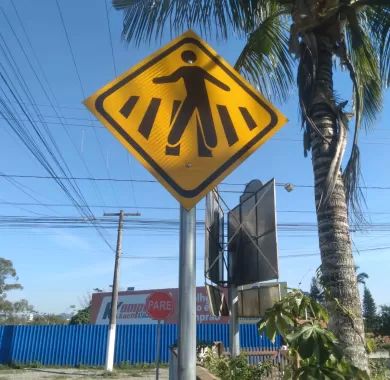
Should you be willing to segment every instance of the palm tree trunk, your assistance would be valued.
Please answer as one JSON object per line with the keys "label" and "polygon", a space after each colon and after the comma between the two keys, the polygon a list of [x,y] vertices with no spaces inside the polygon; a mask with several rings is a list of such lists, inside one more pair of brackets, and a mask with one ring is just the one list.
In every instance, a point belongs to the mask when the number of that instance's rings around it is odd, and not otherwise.
{"label": "palm tree trunk", "polygon": [[361,307],[351,246],[348,218],[348,213],[343,180],[340,172],[337,177],[335,189],[329,201],[323,206],[319,205],[325,182],[335,150],[338,135],[336,115],[331,105],[333,101],[332,50],[328,37],[317,32],[315,35],[317,43],[318,58],[312,103],[308,114],[325,137],[327,141],[313,131],[311,135],[312,162],[315,182],[315,199],[317,207],[317,215],[320,251],[321,255],[323,280],[331,298],[337,300],[336,302],[328,301],[328,308],[330,315],[330,327],[341,343],[346,358],[350,360],[353,365],[364,370],[368,370],[368,363],[365,349],[364,330]]}

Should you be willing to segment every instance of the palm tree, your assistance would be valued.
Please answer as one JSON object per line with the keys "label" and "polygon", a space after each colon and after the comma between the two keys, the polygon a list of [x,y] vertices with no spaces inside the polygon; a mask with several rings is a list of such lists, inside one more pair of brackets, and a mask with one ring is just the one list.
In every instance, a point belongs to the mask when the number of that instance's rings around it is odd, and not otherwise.
{"label": "palm tree", "polygon": [[[298,59],[297,81],[304,139],[305,156],[311,150],[315,187],[315,198],[323,278],[335,302],[327,302],[331,317],[331,327],[343,346],[344,352],[354,365],[363,369],[368,369],[367,359],[364,347],[364,330],[351,246],[349,216],[355,216],[355,220],[361,221],[360,204],[361,196],[358,185],[359,173],[359,158],[358,137],[361,126],[370,126],[381,108],[383,91],[390,83],[390,9],[389,0],[161,0],[113,0],[114,7],[124,10],[123,37],[138,44],[160,38],[165,27],[170,28],[172,35],[181,32],[188,28],[196,28],[206,37],[212,34],[225,39],[237,34],[247,40],[235,66],[242,73],[270,99],[283,100],[288,93],[293,79],[294,66],[293,55]],[[353,106],[349,113],[345,110],[346,102],[337,100],[333,87],[334,61],[348,70],[353,86]],[[346,146],[349,120],[354,115],[355,122],[351,155],[343,172],[341,166]]]}
{"label": "palm tree", "polygon": [[[369,275],[365,272],[359,272],[361,273],[357,273],[357,283],[365,286],[366,285],[366,281],[369,277]],[[359,266],[355,266],[355,271],[357,272],[359,268]]]}

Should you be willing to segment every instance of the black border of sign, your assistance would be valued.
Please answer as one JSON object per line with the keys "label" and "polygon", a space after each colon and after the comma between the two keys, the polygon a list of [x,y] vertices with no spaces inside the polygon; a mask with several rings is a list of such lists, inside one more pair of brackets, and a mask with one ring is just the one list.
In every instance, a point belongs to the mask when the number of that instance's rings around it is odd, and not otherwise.
{"label": "black border of sign", "polygon": [[[170,47],[127,76],[112,87],[97,97],[95,104],[96,109],[111,125],[153,168],[178,194],[186,198],[193,198],[200,194],[208,186],[254,145],[274,128],[277,124],[278,119],[276,113],[255,93],[242,81],[233,74],[230,69],[223,64],[216,56],[212,55],[200,41],[190,37],[186,37]],[[199,185],[195,188],[191,190],[186,190],[180,187],[144,150],[138,143],[129,136],[126,132],[105,110],[103,104],[105,99],[121,87],[168,55],[173,51],[187,43],[191,43],[197,46],[213,61],[220,67],[254,99],[258,103],[271,115],[271,122],[263,129],[254,138],[238,151]]]}

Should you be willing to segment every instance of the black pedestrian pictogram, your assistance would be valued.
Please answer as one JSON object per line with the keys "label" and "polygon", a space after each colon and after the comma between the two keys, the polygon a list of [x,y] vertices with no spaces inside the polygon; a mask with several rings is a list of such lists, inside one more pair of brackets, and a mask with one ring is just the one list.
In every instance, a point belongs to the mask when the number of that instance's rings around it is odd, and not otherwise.
{"label": "black pedestrian pictogram", "polygon": [[168,138],[168,143],[166,147],[166,154],[173,155],[180,155],[180,140],[192,117],[195,111],[197,111],[198,147],[199,156],[211,156],[211,149],[217,147],[217,137],[206,87],[206,80],[225,91],[230,91],[229,87],[203,69],[197,66],[193,66],[198,58],[192,50],[186,50],[181,54],[182,60],[191,66],[182,66],[171,74],[153,79],[153,83],[160,84],[173,83],[183,79],[187,95],[180,107],[177,111],[171,124],[171,129]]}
{"label": "black pedestrian pictogram", "polygon": [[[194,65],[197,59],[196,54],[190,50],[185,50],[181,55],[182,59],[187,65],[181,66],[170,75],[157,77],[152,80],[154,84],[165,84],[174,83],[182,79],[187,93],[184,100],[173,100],[169,132],[165,151],[166,155],[180,156],[180,141],[192,118],[195,114],[197,133],[198,157],[212,157],[212,149],[218,145],[216,129],[206,85],[207,81],[227,92],[231,91],[229,87],[200,67]],[[149,139],[162,99],[153,97],[150,101],[141,121],[138,127],[138,131],[145,139]],[[237,143],[239,139],[227,106],[222,104],[215,104],[227,142],[229,147]],[[139,100],[139,96],[131,95],[119,111],[126,119],[131,115]],[[250,132],[258,126],[246,107],[238,106],[241,115]]]}

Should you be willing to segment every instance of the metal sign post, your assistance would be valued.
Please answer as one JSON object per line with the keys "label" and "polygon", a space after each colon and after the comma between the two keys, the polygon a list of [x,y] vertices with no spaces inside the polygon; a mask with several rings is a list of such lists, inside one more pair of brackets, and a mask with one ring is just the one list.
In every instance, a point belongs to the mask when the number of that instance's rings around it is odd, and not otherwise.
{"label": "metal sign post", "polygon": [[174,309],[174,303],[171,294],[165,292],[161,292],[157,291],[150,294],[146,301],[145,307],[148,315],[153,319],[158,321],[156,333],[156,380],[159,380],[159,375],[161,343],[161,320],[165,320],[167,318],[173,313]]}
{"label": "metal sign post", "polygon": [[161,320],[158,320],[157,330],[156,343],[156,380],[159,380],[159,373],[160,362],[160,358],[161,334]]}
{"label": "metal sign post", "polygon": [[240,341],[239,326],[238,303],[238,296],[237,287],[233,284],[231,284],[229,290],[229,299],[230,319],[229,324],[230,342],[230,349],[231,357],[237,357],[240,353]]}
{"label": "metal sign post", "polygon": [[179,315],[178,338],[178,380],[196,380],[196,211],[195,207],[188,211],[181,205],[180,212],[180,239],[179,274]]}

